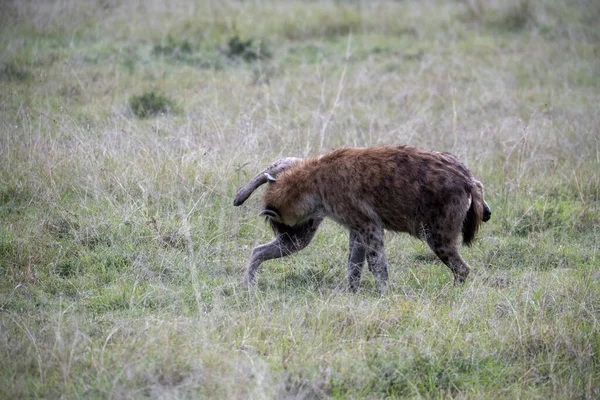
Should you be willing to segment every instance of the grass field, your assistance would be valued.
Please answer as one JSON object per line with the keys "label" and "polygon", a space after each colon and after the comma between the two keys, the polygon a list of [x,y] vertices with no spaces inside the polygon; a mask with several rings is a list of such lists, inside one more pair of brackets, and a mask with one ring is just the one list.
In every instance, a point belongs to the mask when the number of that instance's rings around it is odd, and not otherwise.
{"label": "grass field", "polygon": [[[0,9],[0,398],[371,398],[600,398],[600,27],[600,4],[597,0],[255,1],[6,0]],[[344,145],[365,146],[386,143],[408,144],[457,154],[486,186],[486,199],[494,212],[474,245],[461,251],[473,270],[465,286],[453,286],[451,272],[420,242],[405,235],[386,234],[391,286],[384,296],[377,295],[372,275],[365,273],[359,293],[346,293],[347,232],[333,222],[326,222],[309,248],[295,256],[262,264],[256,290],[249,291],[240,283],[252,247],[271,239],[272,233],[258,216],[260,196],[255,195],[241,208],[232,207],[232,197],[255,173],[280,156],[313,156]]]}

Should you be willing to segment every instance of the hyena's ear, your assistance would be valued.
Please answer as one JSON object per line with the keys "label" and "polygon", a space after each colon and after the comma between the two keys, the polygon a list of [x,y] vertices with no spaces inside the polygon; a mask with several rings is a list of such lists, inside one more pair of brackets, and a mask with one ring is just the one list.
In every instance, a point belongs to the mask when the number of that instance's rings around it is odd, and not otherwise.
{"label": "hyena's ear", "polygon": [[234,198],[233,205],[238,206],[244,203],[257,188],[269,181],[276,181],[275,177],[280,173],[303,160],[300,158],[288,157],[290,158],[283,158],[278,160],[256,175],[249,183],[239,190]]}
{"label": "hyena's ear", "polygon": [[267,177],[268,182],[272,183],[277,181],[277,179],[273,177],[273,176],[268,173],[265,173],[266,179]]}
{"label": "hyena's ear", "polygon": [[279,213],[274,209],[269,207],[267,207],[267,208],[260,212],[259,215],[259,216],[263,216],[274,219],[279,219],[280,217]]}

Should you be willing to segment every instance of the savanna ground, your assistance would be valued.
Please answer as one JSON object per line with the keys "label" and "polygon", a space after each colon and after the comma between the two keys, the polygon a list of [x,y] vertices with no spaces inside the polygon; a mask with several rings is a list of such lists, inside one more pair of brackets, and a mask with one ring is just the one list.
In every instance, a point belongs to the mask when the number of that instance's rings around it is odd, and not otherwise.
{"label": "savanna ground", "polygon": [[[600,3],[594,0],[340,1],[139,1],[13,0],[0,5],[0,398],[404,398],[600,398],[600,231]],[[386,235],[391,271],[389,292],[379,297],[368,271],[358,294],[346,293],[347,232],[328,221],[308,249],[293,257],[263,264],[257,290],[247,291],[240,282],[251,248],[273,236],[258,216],[259,196],[234,209],[231,197],[250,177],[277,157],[315,155],[343,145],[364,146],[387,143],[408,144],[458,154],[486,186],[486,198],[494,213],[474,246],[461,250],[473,271],[464,287],[453,286],[451,274],[422,243],[405,235]]]}

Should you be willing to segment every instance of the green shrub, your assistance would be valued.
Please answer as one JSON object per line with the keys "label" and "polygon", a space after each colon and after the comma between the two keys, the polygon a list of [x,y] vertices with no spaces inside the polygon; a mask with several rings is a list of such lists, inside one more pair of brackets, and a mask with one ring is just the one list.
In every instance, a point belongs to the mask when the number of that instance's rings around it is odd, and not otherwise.
{"label": "green shrub", "polygon": [[535,9],[532,1],[528,0],[520,0],[507,9],[502,15],[497,24],[505,28],[505,29],[514,31],[524,29],[529,22],[535,21]]}
{"label": "green shrub", "polygon": [[79,269],[79,265],[75,261],[71,260],[64,260],[55,265],[54,270],[57,275],[63,278],[67,278],[72,277],[76,275]]}
{"label": "green shrub", "polygon": [[466,6],[467,10],[466,20],[476,21],[485,24],[491,28],[507,31],[518,31],[526,28],[528,24],[536,22],[536,15],[534,3],[530,0],[515,0],[502,2],[500,7],[487,4],[480,0],[462,0]]}
{"label": "green shrub", "polygon": [[334,8],[319,8],[314,10],[309,14],[293,14],[279,22],[281,32],[283,36],[290,40],[304,40],[318,38],[332,38],[337,36],[360,32],[363,27],[362,16],[359,8],[346,6],[342,5],[338,3]]}
{"label": "green shrub", "polygon": [[13,62],[11,62],[0,66],[0,79],[7,81],[13,81],[24,82],[31,79],[32,75],[27,69]]}
{"label": "green shrub", "polygon": [[147,91],[143,93],[144,94],[131,96],[129,100],[129,105],[133,113],[139,118],[147,118],[155,116],[162,113],[170,113],[173,109],[173,102],[160,92],[154,91]]}
{"label": "green shrub", "polygon": [[241,40],[237,34],[229,39],[228,43],[227,56],[233,59],[242,59],[247,62],[251,62],[253,61],[267,59],[271,57],[271,53],[263,42],[257,42],[253,39]]}
{"label": "green shrub", "polygon": [[175,39],[170,35],[166,39],[166,43],[155,44],[153,51],[153,55],[160,55],[172,57],[176,57],[181,55],[188,54],[192,53],[192,46],[190,42],[186,39],[179,41]]}

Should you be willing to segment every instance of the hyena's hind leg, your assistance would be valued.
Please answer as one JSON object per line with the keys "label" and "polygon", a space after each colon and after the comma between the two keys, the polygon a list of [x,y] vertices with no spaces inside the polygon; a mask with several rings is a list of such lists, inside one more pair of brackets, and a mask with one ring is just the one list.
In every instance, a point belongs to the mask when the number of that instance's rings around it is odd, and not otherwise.
{"label": "hyena's hind leg", "polygon": [[461,284],[465,281],[469,274],[470,268],[461,256],[459,252],[459,245],[460,237],[458,234],[454,236],[443,232],[431,232],[427,239],[428,244],[432,250],[445,265],[450,268],[454,276],[454,280],[455,284]]}
{"label": "hyena's hind leg", "polygon": [[353,230],[350,231],[349,244],[348,269],[348,275],[349,289],[354,292],[357,290],[360,283],[361,273],[366,256],[366,250],[362,242],[360,234]]}
{"label": "hyena's hind leg", "polygon": [[438,257],[453,273],[455,284],[463,283],[469,275],[470,269],[469,265],[464,261],[459,252],[459,247],[463,233],[463,223],[471,205],[469,198],[460,193],[448,193],[445,200],[445,204],[443,208],[430,207],[424,219],[424,238],[426,242],[432,250]]}
{"label": "hyena's hind leg", "polygon": [[262,262],[273,259],[284,257],[295,253],[303,249],[310,243],[323,218],[319,218],[297,227],[287,227],[285,232],[278,233],[275,239],[266,244],[255,247],[252,251],[250,260],[246,269],[244,280],[245,285],[254,285],[256,281],[255,275],[258,268]]}

